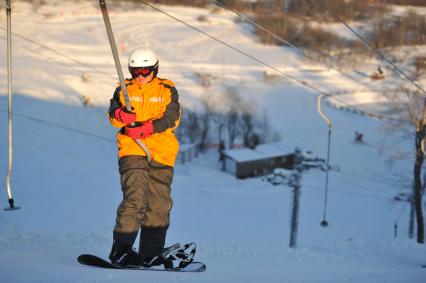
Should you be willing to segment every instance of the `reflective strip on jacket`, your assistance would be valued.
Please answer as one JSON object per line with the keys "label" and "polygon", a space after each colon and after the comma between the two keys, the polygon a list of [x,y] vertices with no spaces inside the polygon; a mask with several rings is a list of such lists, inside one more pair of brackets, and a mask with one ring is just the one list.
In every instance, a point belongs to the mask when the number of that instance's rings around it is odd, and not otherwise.
{"label": "reflective strip on jacket", "polygon": [[[180,119],[180,111],[179,96],[172,81],[156,77],[149,83],[141,85],[135,80],[126,80],[127,91],[131,105],[136,116],[136,121],[141,122],[152,121],[154,126],[154,134],[146,138],[141,138],[141,140],[148,148],[154,160],[166,165],[173,166],[178,152],[179,146],[177,139],[173,131],[179,125]],[[125,101],[121,90],[121,86],[118,86],[113,97],[110,101],[109,116],[109,120],[114,127],[121,128],[117,135],[118,152],[119,158],[130,155],[139,155],[146,156],[146,154],[136,141],[124,134],[124,124],[114,118],[114,111],[118,108],[125,107]]]}

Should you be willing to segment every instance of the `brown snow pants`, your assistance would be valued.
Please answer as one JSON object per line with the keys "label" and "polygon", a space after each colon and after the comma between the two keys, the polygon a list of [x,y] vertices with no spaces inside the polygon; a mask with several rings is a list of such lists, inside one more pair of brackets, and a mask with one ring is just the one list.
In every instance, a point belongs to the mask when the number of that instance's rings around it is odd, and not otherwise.
{"label": "brown snow pants", "polygon": [[169,225],[170,213],[173,203],[171,197],[171,185],[174,171],[173,167],[168,166],[152,160],[150,164],[145,157],[133,155],[120,158],[119,163],[119,167],[121,178],[121,184],[123,195],[123,199],[118,208],[116,222],[114,229],[114,238],[122,243],[133,244],[140,228],[167,229]]}

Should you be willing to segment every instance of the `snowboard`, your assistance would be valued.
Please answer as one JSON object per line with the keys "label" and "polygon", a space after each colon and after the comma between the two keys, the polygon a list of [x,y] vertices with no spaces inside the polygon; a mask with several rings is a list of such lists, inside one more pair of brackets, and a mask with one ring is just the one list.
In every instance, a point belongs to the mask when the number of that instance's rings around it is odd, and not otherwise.
{"label": "snowboard", "polygon": [[78,262],[83,265],[101,268],[114,269],[136,270],[155,271],[183,272],[204,272],[206,269],[206,265],[201,262],[192,262],[186,266],[182,268],[178,267],[167,268],[167,270],[164,266],[142,267],[144,266],[136,267],[126,267],[115,265],[108,261],[102,258],[95,255],[89,254],[81,254],[77,259]]}

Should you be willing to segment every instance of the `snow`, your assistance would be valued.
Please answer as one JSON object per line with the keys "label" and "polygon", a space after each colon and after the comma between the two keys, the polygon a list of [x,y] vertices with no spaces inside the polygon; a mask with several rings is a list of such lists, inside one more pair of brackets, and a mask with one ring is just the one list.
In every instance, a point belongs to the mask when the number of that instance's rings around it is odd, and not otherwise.
{"label": "snow", "polygon": [[426,14],[426,8],[424,7],[419,6],[401,5],[390,5],[392,13],[395,15],[399,15],[400,16],[408,12],[414,12],[418,14]]}
{"label": "snow", "polygon": [[[198,243],[197,259],[207,263],[207,271],[201,274],[184,274],[94,269],[78,265],[75,258],[82,253],[92,253],[106,257],[110,249],[116,209],[121,198],[114,130],[108,123],[106,113],[109,102],[118,80],[101,15],[95,3],[52,0],[36,10],[30,3],[13,1],[13,67],[14,157],[12,187],[16,204],[23,208],[10,212],[0,211],[0,282],[145,282],[349,282],[425,282],[426,248],[407,238],[409,204],[391,201],[402,188],[410,188],[411,160],[401,160],[388,164],[395,151],[379,151],[386,142],[408,157],[412,156],[412,140],[385,136],[385,122],[323,105],[323,109],[333,122],[331,164],[327,216],[330,226],[323,229],[319,224],[322,219],[325,175],[323,171],[311,170],[303,175],[297,249],[289,248],[292,190],[284,186],[273,186],[260,178],[239,180],[219,169],[217,152],[211,151],[184,165],[177,165],[173,186],[174,205],[167,243],[194,241]],[[110,14],[124,71],[129,52],[136,46],[152,46],[160,55],[160,76],[175,80],[184,107],[197,108],[199,99],[207,95],[217,97],[227,86],[236,86],[241,96],[254,104],[260,113],[265,112],[274,129],[279,132],[286,149],[292,150],[299,147],[321,157],[326,156],[327,125],[316,111],[316,93],[286,79],[270,85],[263,81],[264,67],[147,7],[115,4]],[[307,61],[288,49],[262,45],[235,22],[229,13],[212,13],[207,9],[159,6],[165,11],[291,74],[333,93],[345,92],[344,101],[380,112],[385,102],[378,93],[318,64]],[[0,187],[5,188],[7,165],[7,95],[6,62],[5,58],[0,61]],[[196,80],[196,72],[209,73],[215,78],[210,88],[203,88]],[[366,145],[353,144],[355,130],[364,133]],[[82,107],[82,96],[90,98],[91,107]],[[7,194],[3,192],[0,205],[6,208]],[[197,21],[199,15],[207,15],[208,22]],[[6,48],[1,47],[0,56],[6,58]],[[394,224],[398,223],[398,235],[394,238]],[[6,36],[3,32],[0,43],[5,46]],[[5,22],[2,15],[2,27],[4,32]]]}
{"label": "snow", "polygon": [[230,157],[231,158],[236,161],[243,162],[245,161],[256,160],[265,158],[265,156],[261,153],[255,150],[253,150],[246,148],[242,148],[244,149],[225,150],[224,153],[225,155]]}
{"label": "snow", "polygon": [[254,149],[242,148],[238,149],[234,149],[224,150],[224,154],[236,161],[242,162],[268,158],[282,156],[292,154],[295,148],[288,149],[287,146],[280,143],[273,143],[271,144],[262,144],[258,146]]}

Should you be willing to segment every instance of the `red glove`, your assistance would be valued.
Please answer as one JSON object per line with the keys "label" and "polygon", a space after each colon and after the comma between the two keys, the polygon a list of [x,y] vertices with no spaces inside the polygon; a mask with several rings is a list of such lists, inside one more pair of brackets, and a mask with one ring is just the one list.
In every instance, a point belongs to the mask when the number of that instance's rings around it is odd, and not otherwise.
{"label": "red glove", "polygon": [[119,121],[125,124],[130,124],[136,121],[136,114],[132,112],[127,111],[127,109],[123,108],[119,108],[114,111],[114,117]]}
{"label": "red glove", "polygon": [[137,123],[134,127],[128,126],[125,127],[125,134],[134,139],[144,138],[148,137],[154,133],[154,127],[152,121],[147,121],[149,122],[141,123]]}

